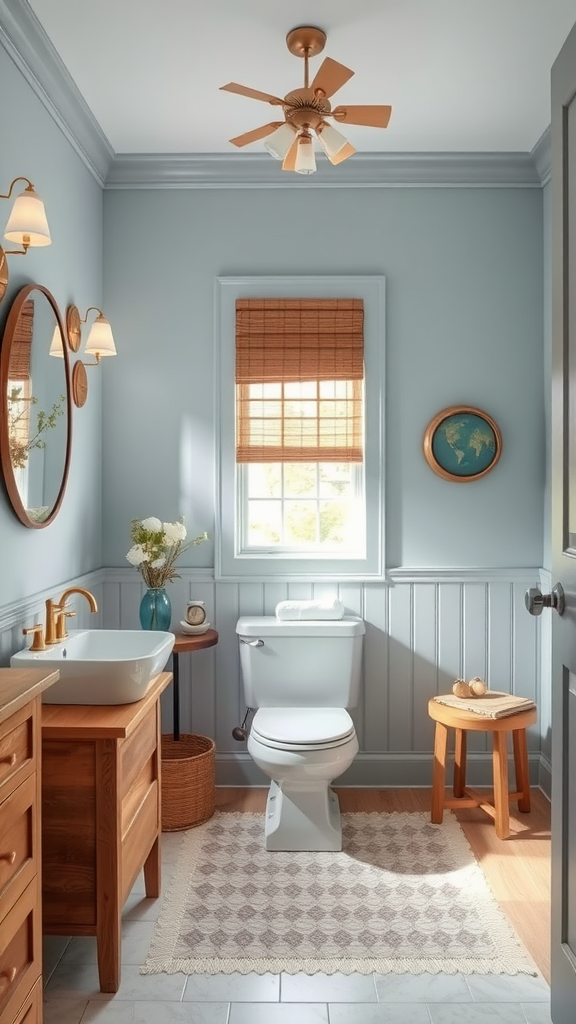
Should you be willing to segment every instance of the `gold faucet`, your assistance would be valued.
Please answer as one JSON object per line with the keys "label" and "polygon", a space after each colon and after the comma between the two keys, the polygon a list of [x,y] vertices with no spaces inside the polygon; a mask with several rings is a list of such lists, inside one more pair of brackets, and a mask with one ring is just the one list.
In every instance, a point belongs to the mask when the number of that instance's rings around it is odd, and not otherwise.
{"label": "gold faucet", "polygon": [[66,628],[66,617],[75,616],[75,612],[68,610],[66,603],[70,595],[76,593],[83,595],[89,603],[91,612],[96,612],[98,608],[96,600],[89,591],[78,587],[71,587],[64,591],[58,602],[49,599],[45,601],[46,611],[46,623],[44,640],[45,644],[55,644],[67,638],[68,634]]}

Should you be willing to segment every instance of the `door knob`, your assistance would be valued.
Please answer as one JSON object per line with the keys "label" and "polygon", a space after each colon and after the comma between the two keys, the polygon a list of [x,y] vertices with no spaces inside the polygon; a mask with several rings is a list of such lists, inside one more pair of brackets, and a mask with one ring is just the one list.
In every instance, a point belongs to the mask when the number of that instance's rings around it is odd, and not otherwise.
{"label": "door knob", "polygon": [[528,611],[531,615],[538,616],[541,614],[543,608],[554,608],[560,616],[564,613],[565,607],[565,598],[562,584],[558,583],[552,589],[551,594],[542,594],[539,587],[532,588],[527,591],[525,595],[525,604]]}

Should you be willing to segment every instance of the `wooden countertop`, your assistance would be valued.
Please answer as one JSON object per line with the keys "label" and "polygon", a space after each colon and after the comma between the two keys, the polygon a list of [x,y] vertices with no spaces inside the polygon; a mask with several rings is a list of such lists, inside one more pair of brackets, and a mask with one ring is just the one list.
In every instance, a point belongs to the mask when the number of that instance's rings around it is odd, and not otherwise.
{"label": "wooden countertop", "polygon": [[59,676],[58,670],[48,672],[44,669],[12,668],[0,668],[0,724],[35,697],[58,680]]}
{"label": "wooden countertop", "polygon": [[180,653],[191,652],[212,647],[218,643],[219,635],[215,629],[210,628],[201,634],[188,634],[181,632],[175,633],[175,640],[173,649],[173,653],[180,654]]}
{"label": "wooden countertop", "polygon": [[154,679],[145,695],[141,700],[131,703],[115,705],[68,705],[46,704],[42,705],[42,739],[81,739],[124,738],[132,732],[171,681],[172,673],[162,672]]}

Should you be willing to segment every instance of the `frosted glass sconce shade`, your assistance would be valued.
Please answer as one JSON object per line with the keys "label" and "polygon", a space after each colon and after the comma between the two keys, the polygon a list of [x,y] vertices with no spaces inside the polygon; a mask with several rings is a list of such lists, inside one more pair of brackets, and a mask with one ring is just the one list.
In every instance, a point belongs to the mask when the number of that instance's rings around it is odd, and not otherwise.
{"label": "frosted glass sconce shade", "polygon": [[283,161],[294,141],[295,130],[287,123],[284,123],[269,136],[265,139],[264,144],[265,148],[275,159]]}
{"label": "frosted glass sconce shade", "polygon": [[302,134],[298,141],[298,148],[294,170],[298,173],[303,174],[310,174],[316,172],[316,161],[312,142],[312,138],[308,135]]}
{"label": "frosted glass sconce shade", "polygon": [[319,142],[327,157],[332,160],[347,144],[347,140],[342,134],[329,124],[325,123],[320,125],[317,131]]}

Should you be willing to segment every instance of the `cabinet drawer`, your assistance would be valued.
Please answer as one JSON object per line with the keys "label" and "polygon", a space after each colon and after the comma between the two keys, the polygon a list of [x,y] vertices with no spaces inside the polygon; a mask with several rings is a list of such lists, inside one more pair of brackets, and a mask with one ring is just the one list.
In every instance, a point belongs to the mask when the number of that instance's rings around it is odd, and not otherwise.
{"label": "cabinet drawer", "polygon": [[36,720],[38,715],[36,704],[32,703],[16,712],[0,726],[0,800],[6,795],[4,790],[19,784],[24,775],[32,771],[35,765],[36,749],[37,724]]}
{"label": "cabinet drawer", "polygon": [[1,921],[37,873],[39,860],[39,841],[35,800],[36,792],[36,775],[31,775],[0,804],[0,919]]}
{"label": "cabinet drawer", "polygon": [[0,924],[0,1018],[1,1022],[13,1020],[22,1007],[28,994],[41,974],[41,925],[39,909],[38,879],[34,879]]}
{"label": "cabinet drawer", "polygon": [[42,987],[41,980],[38,980],[29,994],[13,1022],[13,1024],[41,1024],[42,1020]]}

